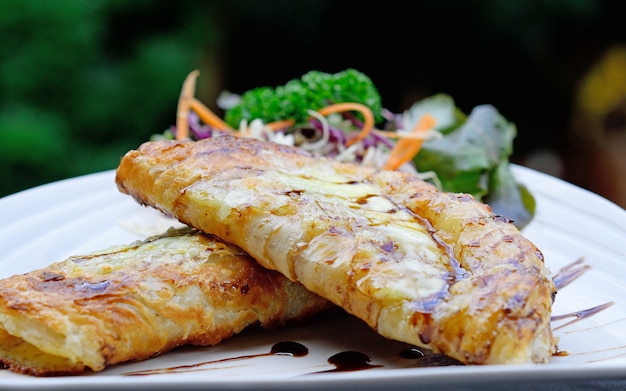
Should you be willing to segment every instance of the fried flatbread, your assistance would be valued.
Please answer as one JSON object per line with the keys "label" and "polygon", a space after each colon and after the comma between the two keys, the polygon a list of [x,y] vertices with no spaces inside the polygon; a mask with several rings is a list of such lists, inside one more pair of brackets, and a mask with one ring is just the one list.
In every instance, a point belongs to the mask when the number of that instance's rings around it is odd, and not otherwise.
{"label": "fried flatbread", "polygon": [[182,228],[129,245],[117,246],[88,255],[71,257],[42,269],[0,280],[0,362],[15,372],[41,376],[76,374],[87,370],[99,371],[112,364],[148,359],[182,345],[212,346],[257,323],[266,328],[276,327],[291,321],[298,321],[331,307],[330,303],[277,273],[263,268],[237,247],[187,228]]}
{"label": "fried flatbread", "polygon": [[440,352],[467,364],[544,363],[550,361],[555,345],[550,326],[551,308],[556,289],[543,260],[542,253],[507,219],[493,214],[490,208],[468,195],[444,193],[413,175],[394,171],[382,171],[315,157],[299,149],[262,141],[225,136],[201,141],[167,141],[149,142],[126,154],[118,167],[116,181],[121,192],[132,195],[140,204],[150,205],[188,224],[239,246],[265,267],[276,270],[363,320],[383,336]]}

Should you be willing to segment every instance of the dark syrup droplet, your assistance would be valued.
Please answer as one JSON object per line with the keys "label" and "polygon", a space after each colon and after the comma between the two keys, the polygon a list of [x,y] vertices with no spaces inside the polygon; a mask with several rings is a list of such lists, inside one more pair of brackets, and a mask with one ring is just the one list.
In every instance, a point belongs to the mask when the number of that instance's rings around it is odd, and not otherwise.
{"label": "dark syrup droplet", "polygon": [[410,348],[404,350],[399,353],[399,356],[406,359],[416,359],[424,357],[424,353],[420,350],[416,348]]}
{"label": "dark syrup droplet", "polygon": [[370,365],[371,357],[363,353],[355,351],[345,351],[336,354],[328,358],[328,362],[336,367],[334,370],[326,371],[331,372],[355,371],[380,367],[380,365]]}
{"label": "dark syrup droplet", "polygon": [[273,345],[271,350],[271,354],[278,355],[286,355],[294,357],[303,357],[307,355],[309,351],[307,347],[297,342],[289,341],[283,341],[285,342],[280,342]]}

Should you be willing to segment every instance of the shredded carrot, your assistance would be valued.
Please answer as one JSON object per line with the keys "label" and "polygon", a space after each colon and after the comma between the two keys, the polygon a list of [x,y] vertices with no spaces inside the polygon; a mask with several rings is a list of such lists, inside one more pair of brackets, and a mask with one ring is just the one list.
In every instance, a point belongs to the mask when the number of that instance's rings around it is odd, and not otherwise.
{"label": "shredded carrot", "polygon": [[189,107],[197,113],[201,120],[215,128],[219,130],[228,131],[232,131],[232,128],[225,122],[220,118],[201,102],[195,98],[191,98]]}
{"label": "shredded carrot", "polygon": [[195,94],[196,80],[199,75],[199,70],[193,70],[184,80],[178,103],[176,119],[176,139],[179,140],[187,139],[189,136],[189,129],[187,120],[190,107],[190,102],[194,95]]}
{"label": "shredded carrot", "polygon": [[412,159],[420,150],[424,140],[424,137],[414,137],[417,136],[423,136],[423,134],[435,126],[436,120],[430,114],[425,114],[420,119],[407,137],[401,138],[396,144],[392,150],[389,159],[383,168],[387,170],[396,170],[404,164]]}
{"label": "shredded carrot", "polygon": [[419,134],[403,133],[405,134],[392,131],[388,131],[373,129],[372,133],[388,139],[402,139],[419,140],[423,140],[430,137],[424,132]]}
{"label": "shredded carrot", "polygon": [[290,119],[286,119],[288,120],[283,120],[271,122],[266,124],[265,126],[269,127],[271,130],[275,131],[290,127],[294,125],[294,120]]}
{"label": "shredded carrot", "polygon": [[362,104],[353,102],[346,102],[329,105],[316,111],[325,116],[334,113],[349,111],[358,111],[364,116],[364,125],[357,137],[347,141],[346,146],[349,146],[364,139],[374,127],[374,117],[370,108]]}
{"label": "shredded carrot", "polygon": [[199,75],[199,70],[194,70],[185,78],[179,99],[177,110],[176,133],[176,139],[181,140],[189,138],[189,132],[188,117],[190,109],[195,111],[204,122],[220,130],[229,131],[233,129],[201,102],[194,97],[195,93],[196,81]]}

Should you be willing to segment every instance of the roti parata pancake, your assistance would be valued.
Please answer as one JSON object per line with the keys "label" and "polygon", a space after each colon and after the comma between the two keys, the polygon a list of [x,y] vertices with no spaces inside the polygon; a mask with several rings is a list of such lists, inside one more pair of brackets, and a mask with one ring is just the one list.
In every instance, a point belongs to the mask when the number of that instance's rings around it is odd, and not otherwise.
{"label": "roti parata pancake", "polygon": [[262,268],[241,249],[189,228],[182,228],[132,244],[113,247],[90,254],[72,257],[42,269],[0,280],[0,362],[13,371],[38,376],[77,374],[87,370],[100,371],[109,365],[130,361],[144,360],[183,345],[209,346],[217,344],[253,325],[271,328],[298,321],[333,307],[329,302],[284,277],[280,273]]}
{"label": "roti parata pancake", "polygon": [[198,141],[153,141],[125,154],[118,168],[116,180],[119,190],[134,197],[139,203],[152,206],[204,232],[212,234],[243,249],[264,267],[275,270],[361,319],[383,336],[442,353],[467,364],[544,363],[550,361],[556,345],[550,327],[551,309],[556,290],[539,249],[506,218],[494,214],[488,206],[465,194],[445,193],[413,174],[375,169],[312,156],[300,149],[257,140],[224,136]]}

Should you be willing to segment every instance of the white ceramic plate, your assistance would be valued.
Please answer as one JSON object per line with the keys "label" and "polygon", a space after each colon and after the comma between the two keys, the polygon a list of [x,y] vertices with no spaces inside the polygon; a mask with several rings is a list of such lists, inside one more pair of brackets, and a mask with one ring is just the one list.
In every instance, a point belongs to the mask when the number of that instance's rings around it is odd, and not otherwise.
{"label": "white ceramic plate", "polygon": [[[326,386],[335,389],[416,389],[423,386],[459,384],[516,384],[519,380],[540,382],[594,379],[613,379],[626,376],[626,217],[623,209],[596,195],[557,179],[519,166],[513,166],[516,177],[530,189],[537,199],[537,216],[523,231],[543,252],[548,266],[554,274],[582,257],[589,269],[557,294],[553,315],[566,314],[611,302],[612,306],[594,315],[563,326],[574,317],[552,323],[560,340],[559,347],[566,355],[555,357],[552,363],[544,365],[500,366],[424,366],[424,359],[402,358],[399,353],[410,346],[383,339],[349,315],[321,318],[308,325],[272,331],[251,329],[215,347],[199,348],[184,348],[144,362],[117,365],[99,373],[68,377],[36,378],[0,370],[0,386],[22,389],[109,389],[113,388],[178,389],[319,389]],[[0,199],[0,278],[33,270],[67,257],[137,240],[163,231],[175,222],[135,203],[130,197],[117,193],[112,170],[41,186]],[[319,373],[337,368],[327,361],[333,354],[355,350],[371,357],[370,364],[378,367],[367,370]],[[286,341],[299,342],[309,350],[304,357],[271,354],[272,345]],[[143,376],[127,376],[131,371],[164,369],[168,373]],[[190,370],[174,370],[177,366],[200,364]]]}

